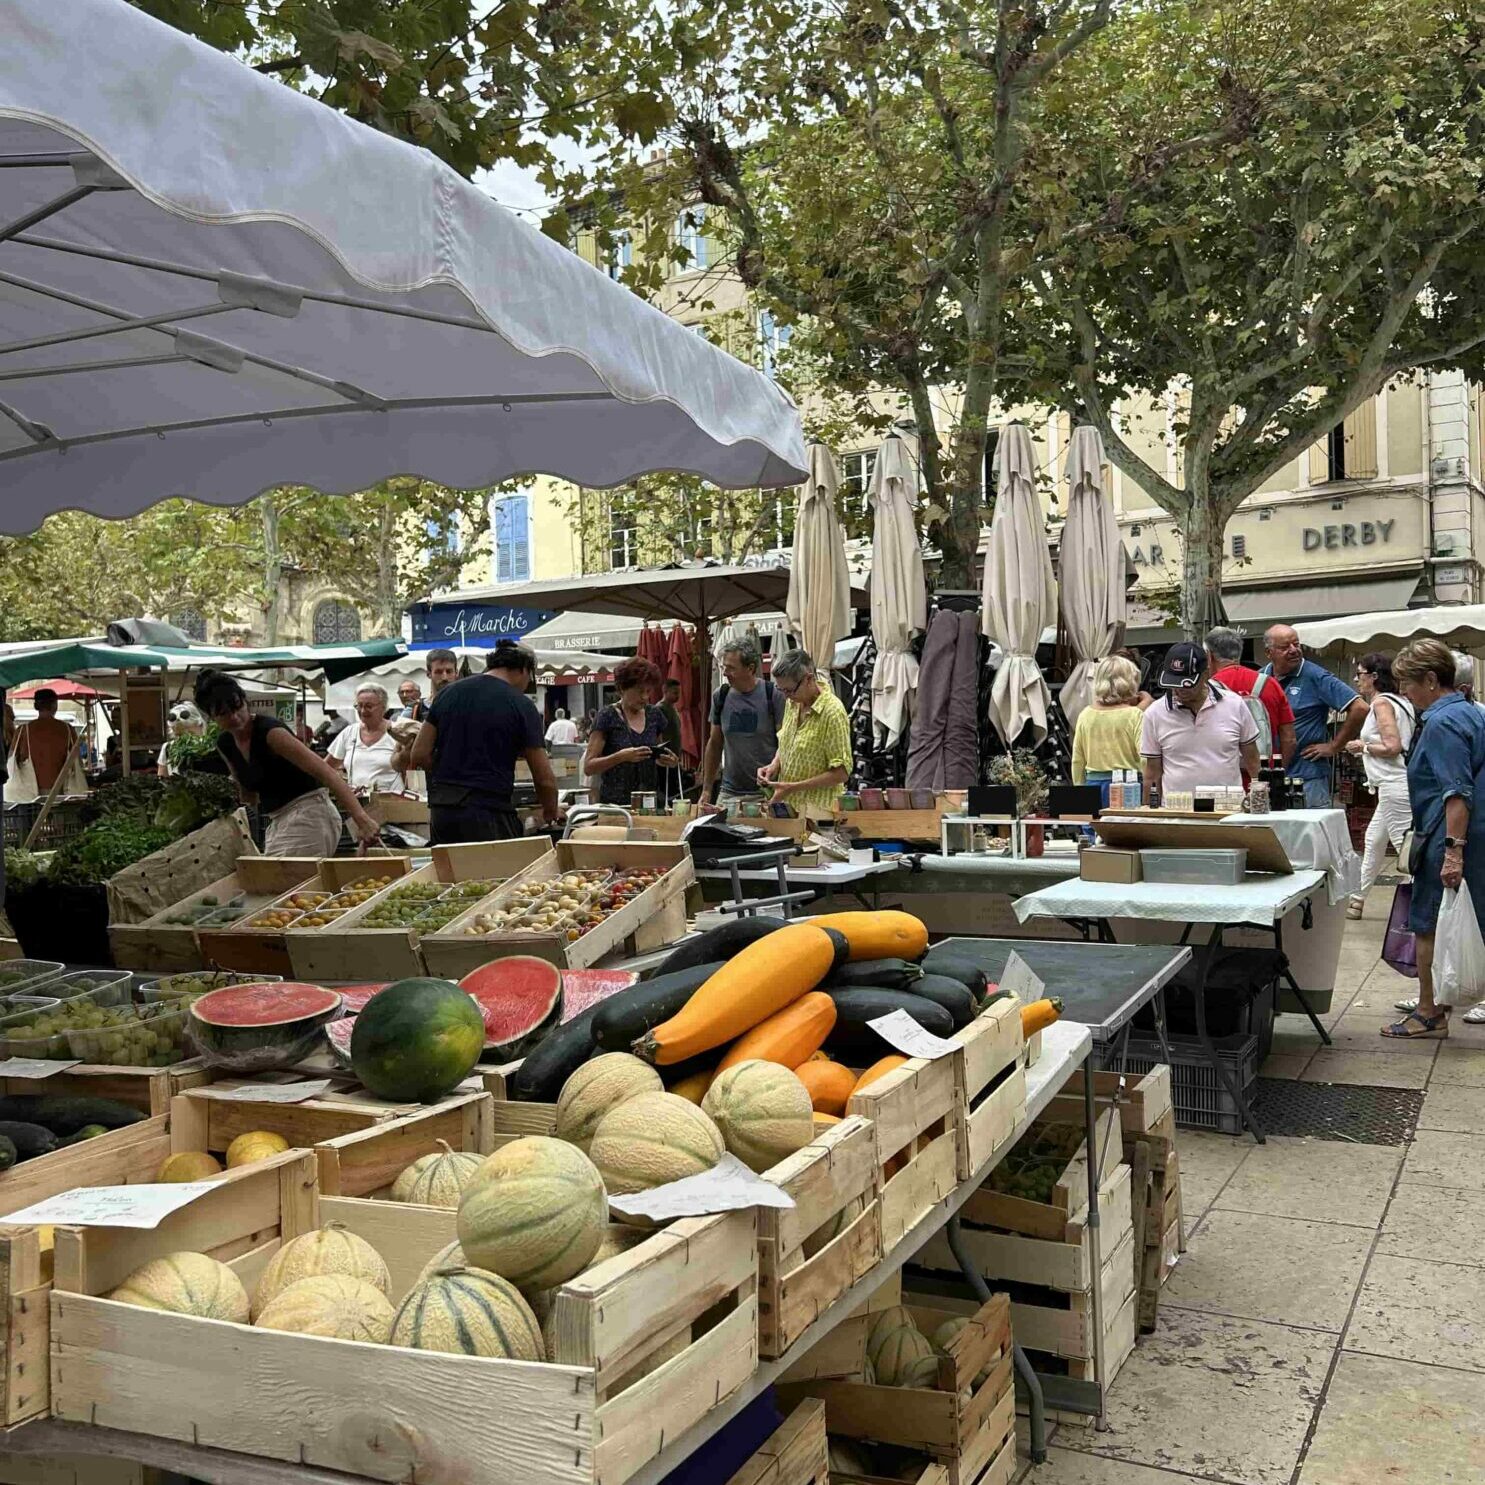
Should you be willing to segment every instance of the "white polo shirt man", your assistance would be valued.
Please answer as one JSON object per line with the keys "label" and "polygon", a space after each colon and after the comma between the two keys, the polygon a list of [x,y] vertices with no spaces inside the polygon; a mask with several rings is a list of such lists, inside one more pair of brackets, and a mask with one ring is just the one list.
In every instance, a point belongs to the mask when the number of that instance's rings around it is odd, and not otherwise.
{"label": "white polo shirt man", "polygon": [[1259,728],[1244,699],[1206,677],[1206,653],[1200,645],[1179,642],[1168,650],[1159,680],[1168,693],[1144,712],[1140,744],[1146,791],[1194,790],[1201,786],[1242,786],[1244,772],[1256,777],[1260,766],[1256,742]]}

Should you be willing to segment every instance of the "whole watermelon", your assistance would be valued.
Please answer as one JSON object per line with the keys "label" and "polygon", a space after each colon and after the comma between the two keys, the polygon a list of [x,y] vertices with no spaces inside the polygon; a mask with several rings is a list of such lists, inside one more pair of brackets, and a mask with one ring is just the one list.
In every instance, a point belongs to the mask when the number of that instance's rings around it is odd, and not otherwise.
{"label": "whole watermelon", "polygon": [[484,1045],[484,1022],[480,1010],[468,994],[450,981],[431,978],[409,978],[392,984],[372,997],[357,1015],[350,1045],[351,1066],[364,1087],[376,1096],[397,1102],[433,1102],[447,1094],[466,1078],[478,1061]]}

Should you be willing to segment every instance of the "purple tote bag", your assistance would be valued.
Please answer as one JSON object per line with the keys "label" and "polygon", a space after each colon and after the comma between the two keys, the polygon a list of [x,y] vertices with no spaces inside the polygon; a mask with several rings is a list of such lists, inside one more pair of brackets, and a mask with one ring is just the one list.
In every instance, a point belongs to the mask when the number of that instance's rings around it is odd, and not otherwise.
{"label": "purple tote bag", "polygon": [[1382,959],[1399,973],[1410,978],[1417,978],[1416,941],[1413,933],[1408,926],[1412,895],[1412,883],[1398,884],[1395,892],[1384,939]]}

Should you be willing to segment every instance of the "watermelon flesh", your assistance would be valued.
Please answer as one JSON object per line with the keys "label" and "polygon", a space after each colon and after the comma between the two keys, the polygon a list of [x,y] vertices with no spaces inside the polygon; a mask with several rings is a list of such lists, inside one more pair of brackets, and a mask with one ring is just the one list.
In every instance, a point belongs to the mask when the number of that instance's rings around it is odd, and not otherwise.
{"label": "watermelon flesh", "polygon": [[332,1058],[338,1067],[348,1070],[352,1067],[350,1048],[352,1036],[357,1019],[357,1015],[347,1015],[326,1024],[323,1030]]}
{"label": "watermelon flesh", "polygon": [[639,981],[637,972],[624,970],[587,968],[562,970],[561,974],[563,1002],[561,1024],[566,1025],[578,1015],[620,991],[630,988]]}
{"label": "watermelon flesh", "polygon": [[477,1004],[485,1024],[486,1055],[501,1061],[515,1060],[536,1044],[547,1031],[559,1024],[563,1003],[563,974],[551,962],[531,956],[510,956],[493,961],[466,975],[459,985]]}
{"label": "watermelon flesh", "polygon": [[386,988],[389,982],[362,984],[338,987],[338,992],[342,997],[344,1012],[352,1017],[359,1012],[375,994]]}
{"label": "watermelon flesh", "polygon": [[208,1064],[238,1073],[250,1073],[290,1067],[312,1054],[320,1044],[322,1028],[341,1014],[343,998],[336,992],[300,982],[230,985],[198,997],[188,1008],[188,1035]]}

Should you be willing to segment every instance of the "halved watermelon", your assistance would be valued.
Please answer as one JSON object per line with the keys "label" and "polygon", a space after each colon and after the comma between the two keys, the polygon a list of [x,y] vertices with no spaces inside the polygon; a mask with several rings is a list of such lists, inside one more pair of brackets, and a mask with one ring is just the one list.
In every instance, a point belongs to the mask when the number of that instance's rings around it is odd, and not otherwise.
{"label": "halved watermelon", "polygon": [[319,986],[294,982],[231,985],[197,997],[188,1008],[189,1034],[207,1063],[241,1074],[292,1066],[314,1052],[320,1043],[320,1029],[342,1013],[342,995]]}
{"label": "halved watermelon", "polygon": [[560,1024],[565,1025],[584,1011],[600,1003],[611,995],[631,987],[639,981],[637,972],[624,970],[583,968],[561,970],[563,1004]]}
{"label": "halved watermelon", "polygon": [[356,1015],[372,997],[387,987],[390,982],[338,986],[338,992],[342,997],[344,1012],[348,1015]]}
{"label": "halved watermelon", "polygon": [[550,1029],[558,1024],[563,1004],[563,975],[553,963],[533,956],[516,955],[495,960],[466,975],[459,983],[480,1009],[485,1024],[486,1056],[505,1062],[520,1057]]}
{"label": "halved watermelon", "polygon": [[338,1067],[348,1070],[352,1068],[350,1048],[352,1036],[358,1015],[345,1015],[326,1024],[322,1029],[332,1057]]}

